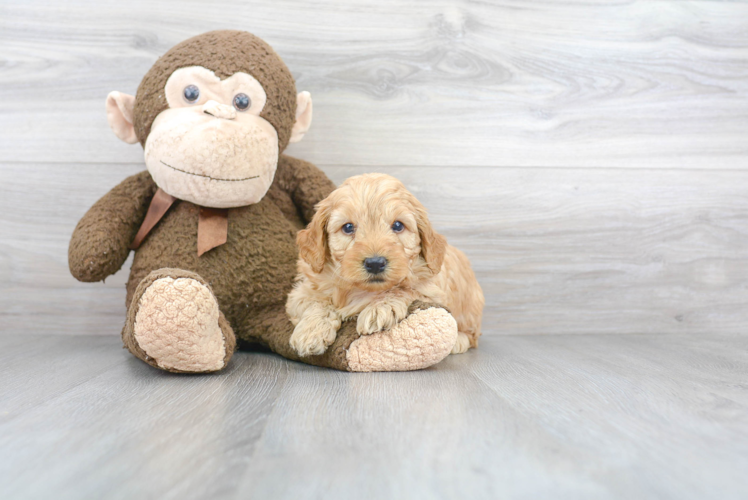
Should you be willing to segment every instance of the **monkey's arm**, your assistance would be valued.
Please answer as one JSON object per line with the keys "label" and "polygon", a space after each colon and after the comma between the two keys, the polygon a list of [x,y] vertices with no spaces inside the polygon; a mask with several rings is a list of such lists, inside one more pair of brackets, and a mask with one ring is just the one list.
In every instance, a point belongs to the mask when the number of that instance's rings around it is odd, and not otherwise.
{"label": "monkey's arm", "polygon": [[290,194],[293,201],[303,218],[305,224],[309,222],[315,213],[315,205],[328,196],[335,188],[334,184],[321,170],[311,163],[281,154],[276,174],[280,187]]}
{"label": "monkey's arm", "polygon": [[72,275],[80,281],[87,282],[100,281],[119,270],[129,255],[129,246],[143,221],[150,201],[157,188],[148,172],[144,171],[126,179],[96,202],[78,223],[72,235],[69,247],[69,265]]}

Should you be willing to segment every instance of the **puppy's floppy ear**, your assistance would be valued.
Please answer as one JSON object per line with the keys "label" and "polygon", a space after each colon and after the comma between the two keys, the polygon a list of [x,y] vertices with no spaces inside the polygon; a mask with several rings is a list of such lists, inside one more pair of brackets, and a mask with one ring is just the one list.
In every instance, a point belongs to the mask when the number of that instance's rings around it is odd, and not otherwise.
{"label": "puppy's floppy ear", "polygon": [[330,212],[329,204],[324,200],[317,205],[317,210],[311,221],[306,229],[300,231],[297,235],[297,243],[300,258],[310,265],[315,273],[321,273],[323,269],[329,252],[328,248],[326,227]]}
{"label": "puppy's floppy ear", "polygon": [[440,271],[444,258],[446,252],[447,244],[446,238],[434,231],[428,218],[427,213],[424,206],[414,198],[413,201],[414,211],[419,233],[421,248],[421,254],[432,273],[436,274]]}

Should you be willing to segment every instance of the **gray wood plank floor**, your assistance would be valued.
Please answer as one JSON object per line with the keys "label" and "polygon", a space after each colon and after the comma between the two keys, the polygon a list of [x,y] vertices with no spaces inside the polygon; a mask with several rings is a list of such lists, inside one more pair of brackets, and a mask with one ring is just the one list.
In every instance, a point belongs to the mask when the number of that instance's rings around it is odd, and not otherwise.
{"label": "gray wood plank floor", "polygon": [[0,498],[113,498],[233,498],[354,499],[509,498],[600,499],[604,498],[743,499],[748,493],[748,337],[679,335],[584,335],[510,336],[487,338],[476,352],[451,357],[427,371],[406,373],[350,374],[306,366],[266,353],[238,353],[226,371],[213,376],[180,376],[156,371],[128,354],[114,337],[0,335]]}

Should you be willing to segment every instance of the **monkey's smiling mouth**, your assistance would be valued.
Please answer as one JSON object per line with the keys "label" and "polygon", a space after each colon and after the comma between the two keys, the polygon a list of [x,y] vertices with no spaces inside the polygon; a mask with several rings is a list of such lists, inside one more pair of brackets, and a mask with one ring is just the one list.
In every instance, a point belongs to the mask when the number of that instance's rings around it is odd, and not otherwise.
{"label": "monkey's smiling mouth", "polygon": [[255,179],[261,177],[258,175],[244,178],[236,179],[229,179],[215,178],[207,175],[190,172],[177,168],[167,164],[161,160],[159,160],[162,164],[176,171],[191,175],[210,179],[216,181],[234,182],[238,182],[245,181]]}

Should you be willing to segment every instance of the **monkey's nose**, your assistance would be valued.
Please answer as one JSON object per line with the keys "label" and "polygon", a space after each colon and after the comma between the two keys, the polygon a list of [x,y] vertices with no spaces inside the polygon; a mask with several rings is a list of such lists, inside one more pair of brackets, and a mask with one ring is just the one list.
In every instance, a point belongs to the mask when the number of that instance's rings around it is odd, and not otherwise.
{"label": "monkey's nose", "polygon": [[372,274],[379,274],[383,272],[387,264],[387,259],[380,256],[368,258],[364,259],[364,266],[367,271]]}
{"label": "monkey's nose", "polygon": [[231,106],[219,103],[213,100],[209,100],[203,105],[202,109],[203,113],[213,116],[217,118],[228,119],[232,119],[236,118],[236,110]]}

